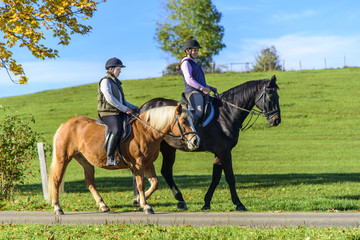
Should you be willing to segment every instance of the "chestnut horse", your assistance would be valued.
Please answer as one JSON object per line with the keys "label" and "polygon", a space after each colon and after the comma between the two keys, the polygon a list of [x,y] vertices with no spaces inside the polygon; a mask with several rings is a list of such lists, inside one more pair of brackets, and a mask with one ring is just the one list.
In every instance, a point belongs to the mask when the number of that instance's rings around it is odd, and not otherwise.
{"label": "chestnut horse", "polygon": [[[104,202],[97,190],[95,185],[94,172],[94,166],[111,170],[130,168],[135,176],[139,193],[139,202],[145,213],[154,213],[153,209],[147,204],[146,199],[157,189],[159,185],[153,162],[157,159],[160,149],[160,143],[166,136],[181,139],[187,142],[187,146],[191,149],[197,149],[199,142],[199,138],[196,133],[193,126],[191,113],[184,107],[179,104],[176,106],[170,106],[155,108],[151,109],[140,114],[138,118],[131,121],[132,131],[130,135],[119,145],[123,156],[123,162],[118,155],[117,158],[121,163],[116,166],[106,166],[106,151],[102,149],[105,141],[105,133],[106,127],[97,124],[95,119],[84,116],[78,116],[70,119],[59,127],[54,137],[53,158],[50,169],[49,180],[49,196],[52,200],[52,205],[56,214],[61,215],[64,213],[59,203],[59,188],[63,180],[66,168],[73,157],[83,167],[85,176],[85,182],[101,211],[106,212],[110,210]],[[149,189],[145,192],[144,176],[148,179],[151,185]]]}

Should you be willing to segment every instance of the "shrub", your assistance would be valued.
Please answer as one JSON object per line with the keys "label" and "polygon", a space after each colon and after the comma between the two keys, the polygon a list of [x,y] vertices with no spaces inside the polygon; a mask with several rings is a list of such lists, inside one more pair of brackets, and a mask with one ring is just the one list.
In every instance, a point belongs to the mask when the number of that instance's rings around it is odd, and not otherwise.
{"label": "shrub", "polygon": [[178,63],[171,63],[173,64],[169,64],[166,68],[164,72],[163,70],[163,76],[179,75],[182,73],[178,70],[177,69]]}
{"label": "shrub", "polygon": [[255,72],[263,72],[268,71],[281,70],[280,59],[280,58],[275,47],[271,46],[270,48],[266,48],[261,50],[261,53],[256,56],[255,59],[256,62],[253,68],[254,73]]}
{"label": "shrub", "polygon": [[30,165],[33,157],[37,154],[37,141],[43,141],[41,135],[33,131],[28,124],[36,122],[32,116],[27,122],[14,115],[5,115],[3,122],[0,122],[0,200],[11,200],[17,185],[24,183],[28,175],[32,175],[31,169]]}

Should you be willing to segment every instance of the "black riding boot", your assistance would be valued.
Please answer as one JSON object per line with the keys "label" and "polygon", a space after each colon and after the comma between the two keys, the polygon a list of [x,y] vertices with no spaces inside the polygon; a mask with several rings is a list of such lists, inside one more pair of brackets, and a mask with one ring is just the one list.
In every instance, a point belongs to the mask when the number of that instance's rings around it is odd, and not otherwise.
{"label": "black riding boot", "polygon": [[111,134],[108,141],[107,150],[107,159],[106,166],[115,166],[119,164],[121,162],[115,161],[115,150],[118,143],[118,141],[119,137],[115,135]]}

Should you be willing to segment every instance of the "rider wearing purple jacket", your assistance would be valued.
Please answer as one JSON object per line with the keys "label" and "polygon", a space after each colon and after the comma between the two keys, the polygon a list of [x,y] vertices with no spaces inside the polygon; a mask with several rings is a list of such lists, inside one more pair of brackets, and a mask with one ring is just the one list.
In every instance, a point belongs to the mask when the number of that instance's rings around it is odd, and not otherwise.
{"label": "rider wearing purple jacket", "polygon": [[217,92],[216,88],[206,84],[205,76],[203,71],[201,67],[197,64],[196,59],[198,56],[198,52],[201,47],[197,41],[192,39],[187,41],[184,45],[184,50],[186,54],[181,60],[179,64],[178,68],[181,72],[184,80],[185,88],[185,96],[194,108],[194,125],[196,126],[200,117],[202,116],[204,106],[204,96],[209,95],[210,91]]}

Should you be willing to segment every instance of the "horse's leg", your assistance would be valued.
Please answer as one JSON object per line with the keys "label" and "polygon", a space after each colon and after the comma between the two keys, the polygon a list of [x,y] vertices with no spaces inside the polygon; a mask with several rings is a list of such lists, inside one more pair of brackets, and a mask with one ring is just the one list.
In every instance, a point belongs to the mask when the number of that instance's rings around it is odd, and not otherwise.
{"label": "horse's leg", "polygon": [[[152,164],[145,172],[145,176],[149,181],[151,185],[149,189],[145,192],[145,199],[147,199],[158,189],[159,183],[158,178],[156,174],[154,165]],[[139,198],[140,198],[138,188],[134,186],[136,186],[136,179],[134,174],[132,170],[133,176],[134,195],[133,202],[133,204],[138,206],[140,201]]]}
{"label": "horse's leg", "polygon": [[175,157],[176,149],[167,144],[164,140],[161,144],[160,148],[163,158],[161,173],[167,183],[173,194],[175,198],[178,202],[177,205],[178,209],[187,210],[188,208],[180,190],[178,188],[174,181],[173,176],[173,166],[175,161]]}
{"label": "horse's leg", "polygon": [[132,170],[133,182],[133,189],[134,195],[132,203],[133,201],[133,205],[138,206],[139,206],[139,192],[137,187],[136,178],[134,173],[132,169],[131,172]]}
{"label": "horse's leg", "polygon": [[110,210],[106,204],[105,204],[96,187],[94,175],[95,171],[94,166],[89,163],[82,155],[77,155],[75,158],[78,163],[83,167],[85,178],[85,183],[92,195],[95,200],[98,207],[101,212],[106,212],[110,211]]}
{"label": "horse's leg", "polygon": [[149,181],[151,185],[147,191],[145,193],[145,199],[151,198],[149,197],[158,189],[159,185],[158,177],[157,177],[155,169],[154,164],[151,164],[145,171],[145,176]]}
{"label": "horse's leg", "polygon": [[213,166],[212,181],[208,190],[204,198],[205,203],[203,207],[202,206],[202,210],[210,210],[211,207],[210,206],[211,200],[213,196],[214,192],[220,181],[222,172],[222,167],[219,159],[216,155],[215,157]]}
{"label": "horse's leg", "polygon": [[53,157],[53,158],[50,169],[48,187],[48,193],[51,200],[51,203],[54,208],[54,211],[56,215],[63,215],[64,213],[59,203],[59,189],[60,187],[63,183],[63,179],[66,169],[67,166],[70,161],[70,160],[66,158],[60,156],[66,156],[63,154],[57,154],[54,150]]}
{"label": "horse's leg", "polygon": [[232,163],[232,159],[231,152],[230,152],[226,154],[225,155],[226,158],[225,158],[221,159],[222,164],[227,183],[228,183],[231,195],[232,201],[236,206],[236,210],[239,211],[247,211],[246,207],[242,204],[237,194],[236,190],[235,177],[233,171]]}
{"label": "horse's leg", "polygon": [[139,203],[141,208],[143,208],[144,212],[147,214],[153,214],[154,212],[150,205],[147,204],[145,196],[145,191],[144,172],[142,164],[140,167],[139,165],[135,167],[134,166],[133,170],[136,180],[137,186],[139,193]]}

